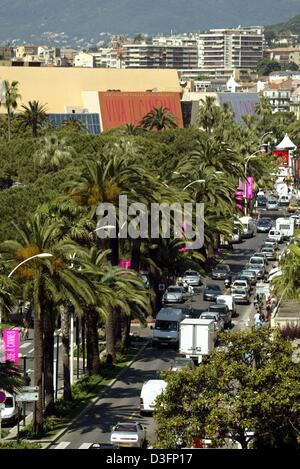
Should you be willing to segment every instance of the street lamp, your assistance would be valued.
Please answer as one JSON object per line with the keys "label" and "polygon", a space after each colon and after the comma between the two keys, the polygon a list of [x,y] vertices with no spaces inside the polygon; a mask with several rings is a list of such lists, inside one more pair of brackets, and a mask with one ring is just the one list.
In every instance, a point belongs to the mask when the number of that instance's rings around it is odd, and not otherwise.
{"label": "street lamp", "polygon": [[205,179],[201,179],[193,181],[184,187],[183,190],[185,190],[193,184],[196,183],[204,183],[205,181]]}
{"label": "street lamp", "polygon": [[26,259],[19,264],[9,273],[8,278],[10,278],[17,269],[22,265],[35,258],[48,258],[53,257],[53,255],[49,253],[40,253]]}

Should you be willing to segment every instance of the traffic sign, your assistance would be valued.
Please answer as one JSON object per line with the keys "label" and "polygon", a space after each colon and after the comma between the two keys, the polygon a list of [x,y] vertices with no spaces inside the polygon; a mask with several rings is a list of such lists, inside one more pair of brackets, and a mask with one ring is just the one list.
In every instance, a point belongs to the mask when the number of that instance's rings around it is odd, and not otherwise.
{"label": "traffic sign", "polygon": [[7,397],[5,392],[4,391],[0,391],[0,404],[4,403],[6,401],[6,397]]}
{"label": "traffic sign", "polygon": [[259,294],[269,294],[270,292],[270,285],[267,283],[257,283],[256,286],[256,293]]}
{"label": "traffic sign", "polygon": [[19,402],[31,402],[38,401],[38,392],[24,392],[26,393],[22,393],[16,394],[16,401]]}
{"label": "traffic sign", "polygon": [[39,391],[39,386],[23,386],[22,388],[22,392],[34,392]]}

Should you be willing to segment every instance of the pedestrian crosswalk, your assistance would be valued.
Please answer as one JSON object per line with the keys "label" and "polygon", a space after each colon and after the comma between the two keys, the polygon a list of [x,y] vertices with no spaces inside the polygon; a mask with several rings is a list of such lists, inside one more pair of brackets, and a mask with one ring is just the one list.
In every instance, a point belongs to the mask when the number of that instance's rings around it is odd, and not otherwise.
{"label": "pedestrian crosswalk", "polygon": [[[63,441],[55,445],[52,449],[67,449],[71,444],[72,443],[67,441]],[[89,449],[90,447],[93,443],[91,442],[83,442],[85,443],[81,443],[77,448],[74,448],[74,445],[72,445],[73,449]]]}

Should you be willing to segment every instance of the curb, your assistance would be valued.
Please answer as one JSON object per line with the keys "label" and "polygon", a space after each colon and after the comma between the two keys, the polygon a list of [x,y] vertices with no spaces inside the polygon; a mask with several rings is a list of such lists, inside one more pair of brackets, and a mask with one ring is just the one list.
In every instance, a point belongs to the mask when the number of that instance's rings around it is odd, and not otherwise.
{"label": "curb", "polygon": [[112,388],[122,375],[126,371],[131,367],[134,362],[138,359],[142,352],[146,349],[150,342],[148,339],[147,342],[138,352],[133,358],[118,374],[106,387],[106,388],[87,405],[72,421],[72,422],[60,431],[50,442],[50,439],[48,444],[41,449],[47,449],[51,446],[62,436],[68,431],[71,426],[96,404],[99,400],[103,398],[108,389]]}

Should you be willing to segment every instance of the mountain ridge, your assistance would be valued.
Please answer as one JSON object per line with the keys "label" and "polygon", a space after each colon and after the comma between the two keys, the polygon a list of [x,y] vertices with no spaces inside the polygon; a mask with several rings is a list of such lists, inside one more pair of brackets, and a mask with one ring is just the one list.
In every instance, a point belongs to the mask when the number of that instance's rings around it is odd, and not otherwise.
{"label": "mountain ridge", "polygon": [[61,33],[53,41],[68,43],[75,36],[77,40],[86,39],[99,40],[99,32],[116,33],[133,35],[140,32],[147,33],[151,35],[161,33],[168,34],[171,30],[175,33],[204,30],[214,28],[271,24],[290,18],[300,12],[300,0],[254,0],[250,3],[246,0],[187,0],[184,4],[178,0],[154,0],[150,2],[145,0],[91,0],[39,0],[13,0],[0,0],[1,16],[0,41],[14,41],[40,42],[42,38],[47,39],[47,32]]}

